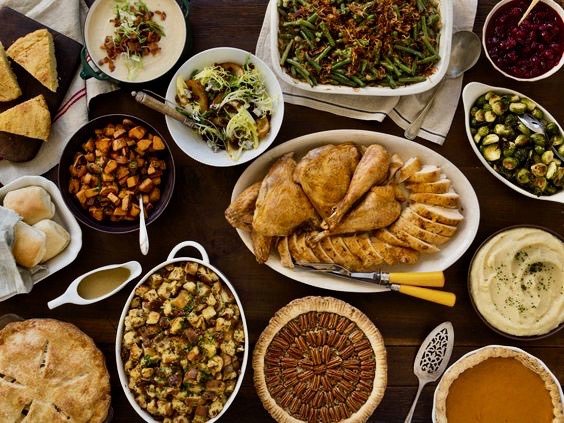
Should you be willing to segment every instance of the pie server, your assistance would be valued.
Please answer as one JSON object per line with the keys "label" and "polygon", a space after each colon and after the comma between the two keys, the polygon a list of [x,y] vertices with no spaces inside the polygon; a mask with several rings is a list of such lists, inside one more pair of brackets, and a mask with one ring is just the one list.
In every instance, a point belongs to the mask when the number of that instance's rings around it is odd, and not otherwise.
{"label": "pie server", "polygon": [[338,264],[297,262],[296,267],[300,269],[331,274],[342,277],[359,280],[373,282],[382,286],[389,290],[451,307],[456,303],[456,297],[454,293],[430,289],[423,287],[444,287],[444,272],[385,272],[381,271],[375,272],[352,272]]}

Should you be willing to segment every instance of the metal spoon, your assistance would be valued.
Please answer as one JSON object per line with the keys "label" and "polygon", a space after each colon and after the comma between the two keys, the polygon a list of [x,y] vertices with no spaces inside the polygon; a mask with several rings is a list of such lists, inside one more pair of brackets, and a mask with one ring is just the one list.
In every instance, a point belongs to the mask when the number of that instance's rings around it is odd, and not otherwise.
{"label": "metal spoon", "polygon": [[[516,116],[527,128],[536,133],[539,133],[545,135],[546,131],[545,125],[539,120],[532,116],[526,113],[521,114]],[[556,156],[562,161],[564,161],[564,157],[560,155],[555,145],[551,145],[553,151]]]}
{"label": "metal spoon", "polygon": [[451,322],[447,321],[436,327],[423,341],[414,361],[414,372],[419,380],[419,386],[413,403],[404,423],[410,423],[414,413],[418,399],[423,388],[427,383],[436,381],[442,374],[445,370],[451,357],[454,341],[454,331]]}
{"label": "metal spoon", "polygon": [[445,79],[454,79],[458,77],[475,65],[481,53],[481,42],[479,37],[474,33],[470,31],[460,31],[453,34],[452,45],[448,67],[445,75],[439,84],[436,86],[432,95],[425,106],[417,117],[408,127],[404,133],[405,138],[411,140],[415,139],[438,91],[440,86]]}
{"label": "metal spoon", "polygon": [[149,250],[149,241],[148,234],[146,226],[144,208],[142,196],[140,194],[139,198],[140,218],[139,235],[139,239],[140,249],[143,255],[147,255]]}

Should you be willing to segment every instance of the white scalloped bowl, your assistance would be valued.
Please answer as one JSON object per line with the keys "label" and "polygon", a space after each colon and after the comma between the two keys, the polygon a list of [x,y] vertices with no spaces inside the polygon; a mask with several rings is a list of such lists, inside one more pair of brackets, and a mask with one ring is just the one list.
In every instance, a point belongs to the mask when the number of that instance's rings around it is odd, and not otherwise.
{"label": "white scalloped bowl", "polygon": [[[552,195],[537,196],[527,191],[506,179],[503,176],[496,172],[483,156],[477,147],[470,129],[470,110],[475,101],[482,95],[489,91],[493,91],[504,94],[514,94],[523,97],[531,98],[514,90],[501,87],[497,87],[475,82],[470,82],[463,88],[462,97],[464,107],[466,132],[468,140],[474,152],[487,170],[500,181],[515,191],[527,197],[542,200],[564,203],[564,190]],[[536,102],[538,108],[543,111],[544,115],[558,125],[562,132],[562,128],[551,114],[537,102],[533,99],[530,99]]]}

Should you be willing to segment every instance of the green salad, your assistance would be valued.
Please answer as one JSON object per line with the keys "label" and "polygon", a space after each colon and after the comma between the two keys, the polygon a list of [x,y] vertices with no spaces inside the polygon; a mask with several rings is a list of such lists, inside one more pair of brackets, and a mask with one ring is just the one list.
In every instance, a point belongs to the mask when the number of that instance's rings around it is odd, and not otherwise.
{"label": "green salad", "polygon": [[179,112],[190,118],[193,123],[193,128],[214,152],[225,150],[232,160],[238,160],[243,151],[255,149],[270,131],[270,122],[273,111],[273,100],[268,91],[260,73],[254,65],[248,61],[242,65],[229,62],[215,64],[195,72],[187,81],[182,77],[177,77],[176,98]]}

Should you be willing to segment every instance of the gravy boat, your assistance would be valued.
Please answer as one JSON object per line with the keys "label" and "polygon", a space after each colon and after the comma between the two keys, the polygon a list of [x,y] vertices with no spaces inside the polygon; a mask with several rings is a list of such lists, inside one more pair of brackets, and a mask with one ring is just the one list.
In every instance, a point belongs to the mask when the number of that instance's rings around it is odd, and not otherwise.
{"label": "gravy boat", "polygon": [[95,269],[76,278],[62,295],[48,302],[49,310],[66,303],[83,305],[90,304],[100,301],[118,292],[128,283],[140,275],[142,271],[141,263],[135,261],[130,261],[125,263],[108,265]]}

